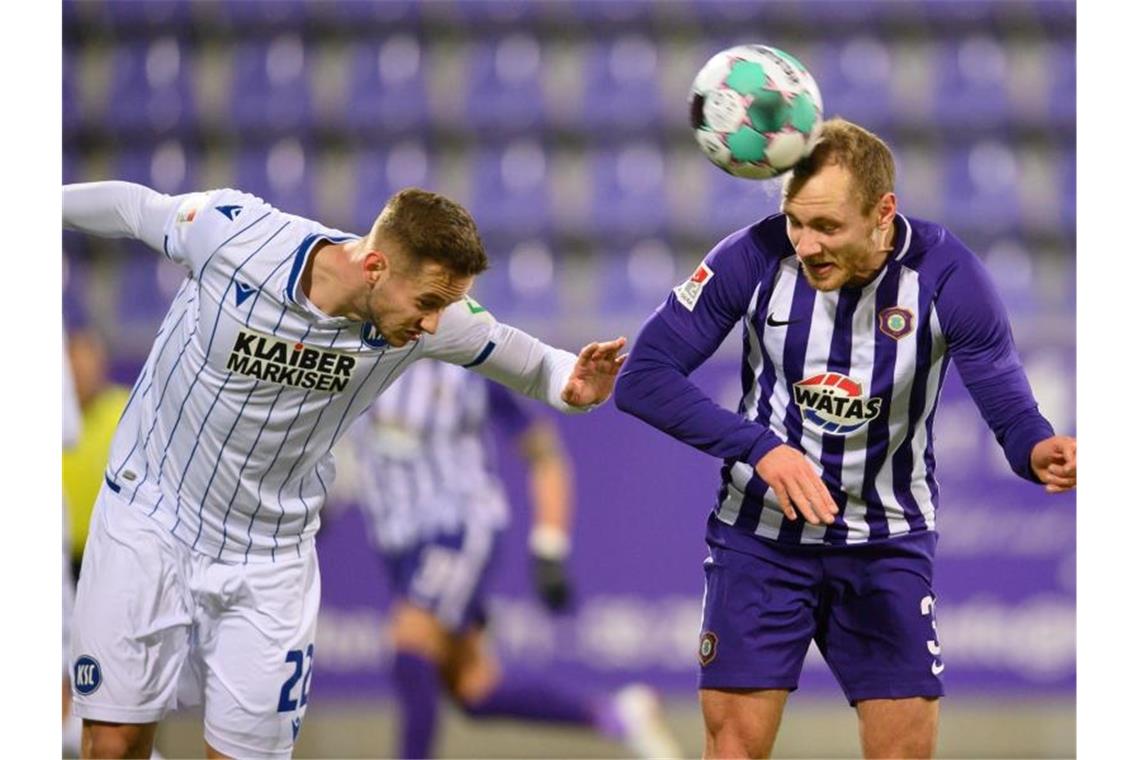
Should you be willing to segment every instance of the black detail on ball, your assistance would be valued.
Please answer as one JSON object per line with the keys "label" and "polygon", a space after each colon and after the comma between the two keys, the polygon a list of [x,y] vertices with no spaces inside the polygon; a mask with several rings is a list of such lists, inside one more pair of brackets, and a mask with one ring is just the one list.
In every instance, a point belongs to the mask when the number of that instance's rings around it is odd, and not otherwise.
{"label": "black detail on ball", "polygon": [[703,95],[695,93],[692,97],[690,103],[690,122],[691,128],[695,130],[701,128],[705,124],[704,120],[703,109],[705,98]]}

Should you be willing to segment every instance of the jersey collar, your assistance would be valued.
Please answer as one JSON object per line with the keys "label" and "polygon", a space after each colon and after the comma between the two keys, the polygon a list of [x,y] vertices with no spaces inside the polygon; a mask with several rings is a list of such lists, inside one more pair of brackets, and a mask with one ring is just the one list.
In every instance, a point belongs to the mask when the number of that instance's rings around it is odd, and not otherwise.
{"label": "jersey collar", "polygon": [[[285,295],[286,302],[300,308],[312,311],[316,310],[301,290],[301,275],[308,263],[309,258],[319,241],[324,240],[333,243],[338,243],[360,238],[352,235],[338,235],[327,233],[313,233],[304,238],[294,253],[294,258],[291,270],[286,284]],[[328,319],[336,319],[325,315],[321,315]]]}

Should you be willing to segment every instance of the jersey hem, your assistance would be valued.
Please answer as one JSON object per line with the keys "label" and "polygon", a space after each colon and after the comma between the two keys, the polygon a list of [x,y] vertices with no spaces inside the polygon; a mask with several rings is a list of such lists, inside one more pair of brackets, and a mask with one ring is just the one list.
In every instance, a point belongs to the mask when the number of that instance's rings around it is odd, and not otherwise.
{"label": "jersey hem", "polygon": [[90,720],[132,724],[143,724],[157,722],[163,719],[169,711],[165,708],[137,708],[86,703],[80,700],[83,698],[73,694],[72,711],[78,717]]}
{"label": "jersey hem", "polygon": [[292,744],[287,749],[267,749],[229,740],[223,737],[205,722],[203,733],[205,741],[215,750],[228,757],[235,758],[247,757],[270,758],[274,760],[287,760],[292,756],[294,748]]}

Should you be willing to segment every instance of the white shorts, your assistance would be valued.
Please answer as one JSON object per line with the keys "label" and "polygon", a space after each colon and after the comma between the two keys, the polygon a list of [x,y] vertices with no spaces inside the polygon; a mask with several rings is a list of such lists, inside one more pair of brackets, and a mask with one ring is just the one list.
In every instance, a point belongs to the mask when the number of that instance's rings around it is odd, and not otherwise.
{"label": "white shorts", "polygon": [[94,510],[75,602],[71,654],[71,671],[75,713],[83,718],[120,723],[158,722],[172,708],[204,702],[205,741],[215,749],[231,757],[289,757],[307,708],[320,589],[319,569],[315,549],[302,552],[302,557],[274,562],[241,565],[224,563],[193,551],[146,514],[148,507],[127,503],[104,484]]}

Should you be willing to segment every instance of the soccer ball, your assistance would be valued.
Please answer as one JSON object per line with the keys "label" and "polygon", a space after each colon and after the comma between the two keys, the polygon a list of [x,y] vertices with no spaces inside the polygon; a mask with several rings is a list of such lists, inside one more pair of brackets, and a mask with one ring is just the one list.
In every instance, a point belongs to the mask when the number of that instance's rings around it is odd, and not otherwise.
{"label": "soccer ball", "polygon": [[694,80],[689,97],[691,125],[701,149],[714,164],[732,175],[753,179],[769,178],[788,170],[809,154],[818,142],[822,127],[822,101],[818,87],[810,73],[794,56],[775,48],[759,45],[740,45],[717,53],[702,68]]}

